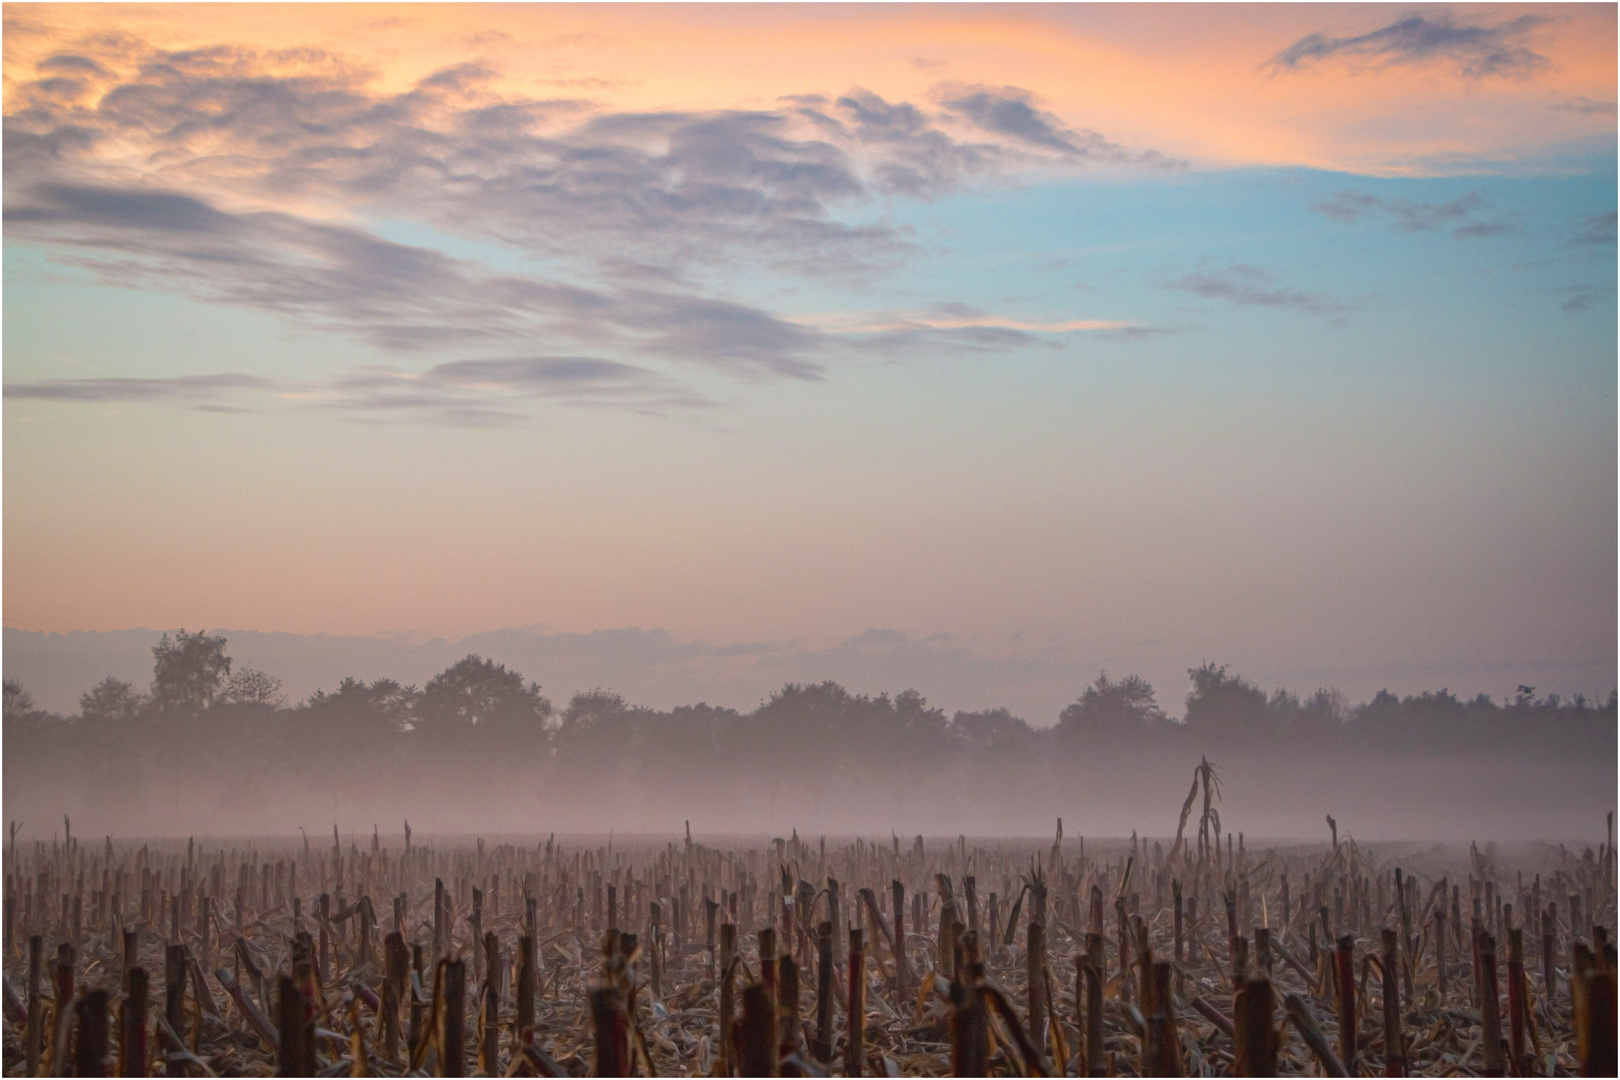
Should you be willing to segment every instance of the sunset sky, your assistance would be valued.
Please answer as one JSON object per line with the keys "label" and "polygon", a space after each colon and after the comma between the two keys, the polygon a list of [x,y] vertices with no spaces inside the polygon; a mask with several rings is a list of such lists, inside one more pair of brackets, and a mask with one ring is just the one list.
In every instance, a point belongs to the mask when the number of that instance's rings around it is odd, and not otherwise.
{"label": "sunset sky", "polygon": [[[553,636],[640,627],[711,658],[791,648],[862,691],[918,689],[948,709],[1012,704],[1043,724],[1099,670],[1147,675],[1175,713],[1190,665],[1217,660],[1271,688],[1511,693],[1517,684],[1604,696],[1616,685],[1616,8],[1612,6],[215,6],[4,5],[4,623],[10,632],[189,628],[454,638],[518,627]],[[746,708],[759,689],[729,676],[668,691]],[[646,674],[629,659],[591,675],[634,692]]]}

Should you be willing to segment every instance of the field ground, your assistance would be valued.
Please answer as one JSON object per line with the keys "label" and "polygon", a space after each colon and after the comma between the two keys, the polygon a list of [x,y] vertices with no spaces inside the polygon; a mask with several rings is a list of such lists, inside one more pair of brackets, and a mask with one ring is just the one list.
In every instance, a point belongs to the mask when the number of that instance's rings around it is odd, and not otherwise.
{"label": "field ground", "polygon": [[53,1076],[110,1069],[186,1075],[329,1075],[753,1075],[768,1071],[805,1075],[1241,1075],[1569,1075],[1614,1063],[1614,850],[1537,845],[1504,849],[1415,844],[1362,845],[1332,833],[1330,843],[1252,843],[1220,833],[1218,815],[1197,812],[1196,788],[1179,838],[1035,839],[583,837],[516,841],[382,835],[295,839],[16,842],[6,852],[4,1072]]}

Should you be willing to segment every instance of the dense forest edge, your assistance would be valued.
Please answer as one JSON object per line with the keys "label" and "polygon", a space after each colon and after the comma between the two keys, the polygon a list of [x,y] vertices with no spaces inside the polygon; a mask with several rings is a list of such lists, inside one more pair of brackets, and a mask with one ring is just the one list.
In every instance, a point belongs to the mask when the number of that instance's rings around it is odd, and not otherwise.
{"label": "dense forest edge", "polygon": [[[833,682],[785,685],[749,713],[701,703],[661,711],[636,705],[605,688],[576,694],[558,709],[537,683],[493,660],[470,654],[418,686],[349,678],[300,702],[287,702],[274,675],[233,666],[225,637],[181,631],[158,642],[148,688],[110,677],[83,693],[78,712],[67,717],[39,709],[15,678],[4,683],[6,814],[56,817],[71,809],[128,829],[218,826],[285,828],[339,814],[440,816],[447,827],[483,822],[528,825],[539,815],[561,824],[668,825],[667,814],[693,808],[749,826],[759,814],[836,826],[892,820],[916,829],[919,816],[954,829],[981,822],[987,833],[1048,819],[1040,805],[1079,801],[1126,821],[1137,803],[1159,806],[1204,756],[1274,789],[1276,813],[1304,812],[1314,790],[1382,788],[1368,806],[1385,816],[1420,815],[1436,800],[1451,800],[1437,817],[1413,822],[1412,836],[1450,834],[1443,822],[1468,820],[1467,797],[1503,814],[1522,804],[1528,833],[1537,814],[1600,815],[1613,804],[1617,695],[1600,702],[1522,687],[1513,699],[1461,698],[1444,689],[1401,698],[1386,691],[1356,706],[1328,688],[1303,697],[1282,689],[1269,693],[1213,662],[1191,669],[1183,716],[1168,716],[1151,685],[1138,676],[1099,675],[1049,727],[1036,727],[1004,709],[948,714],[915,693],[858,695]],[[1288,831],[1285,819],[1266,823],[1273,833]]]}

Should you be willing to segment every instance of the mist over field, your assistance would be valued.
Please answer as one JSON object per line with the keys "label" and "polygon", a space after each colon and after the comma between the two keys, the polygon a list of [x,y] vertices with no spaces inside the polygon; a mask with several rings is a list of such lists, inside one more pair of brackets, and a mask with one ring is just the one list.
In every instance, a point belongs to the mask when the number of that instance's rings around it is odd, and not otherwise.
{"label": "mist over field", "polygon": [[232,662],[226,637],[181,631],[152,646],[149,684],[109,676],[86,689],[68,716],[39,708],[21,677],[7,677],[5,713],[5,816],[31,837],[49,837],[67,814],[81,835],[257,835],[399,827],[403,821],[433,833],[669,832],[686,822],[710,835],[760,832],[1041,835],[1061,816],[1072,832],[1096,836],[1169,835],[1195,766],[1207,758],[1219,771],[1226,829],[1262,837],[1317,838],[1329,813],[1362,840],[1592,840],[1614,804],[1615,697],[1598,702],[1523,687],[1508,701],[1437,691],[1351,703],[1335,690],[1264,692],[1237,672],[1210,663],[1188,670],[1190,690],[1161,693],[1140,676],[1101,674],[1078,687],[1054,724],[1035,725],[1006,709],[952,710],[908,689],[868,695],[829,681],[785,684],[747,711],[698,703],[654,710],[602,688],[553,702],[527,674],[471,653],[417,684],[347,678],[290,703],[276,676]]}

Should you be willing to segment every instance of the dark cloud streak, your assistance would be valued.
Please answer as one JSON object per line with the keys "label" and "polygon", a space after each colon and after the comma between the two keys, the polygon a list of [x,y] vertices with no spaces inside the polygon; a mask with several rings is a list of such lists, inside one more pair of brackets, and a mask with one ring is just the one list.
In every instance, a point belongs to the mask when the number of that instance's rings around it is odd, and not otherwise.
{"label": "dark cloud streak", "polygon": [[1614,117],[1617,113],[1617,103],[1613,101],[1599,101],[1583,96],[1578,96],[1549,106],[1554,110],[1572,112],[1584,115],[1593,115]]}
{"label": "dark cloud streak", "polygon": [[327,224],[277,212],[225,213],[187,195],[53,183],[17,195],[6,208],[5,219],[14,236],[47,239],[68,249],[63,260],[87,267],[114,284],[183,292],[200,299],[264,310],[305,325],[347,332],[393,352],[496,344],[550,335],[617,346],[669,361],[701,364],[745,376],[762,374],[815,377],[823,344],[814,332],[750,306],[665,290],[605,287],[594,289],[532,277],[486,274],[481,268],[433,250],[386,241],[357,228]]}
{"label": "dark cloud streak", "polygon": [[1375,30],[1359,35],[1336,37],[1321,32],[1308,35],[1275,55],[1264,66],[1274,73],[1299,71],[1307,65],[1334,58],[1361,58],[1377,66],[1418,65],[1447,62],[1460,77],[1471,80],[1491,77],[1528,78],[1551,66],[1549,60],[1521,43],[1532,30],[1548,21],[1546,16],[1525,15],[1494,26],[1457,24],[1448,12],[1430,15],[1414,14]]}
{"label": "dark cloud streak", "polygon": [[1385,199],[1368,194],[1341,190],[1327,200],[1315,204],[1310,208],[1342,223],[1354,223],[1364,218],[1377,217],[1387,219],[1392,230],[1405,233],[1419,233],[1451,227],[1450,236],[1461,238],[1479,238],[1515,233],[1519,228],[1517,216],[1512,214],[1483,219],[1475,216],[1489,207],[1486,200],[1475,190],[1443,203],[1419,203],[1404,199]]}
{"label": "dark cloud streak", "polygon": [[377,367],[352,371],[321,379],[272,379],[238,373],[152,378],[94,378],[8,383],[3,393],[10,399],[80,404],[173,403],[216,412],[251,411],[220,399],[263,402],[271,398],[291,407],[318,407],[357,417],[389,417],[444,426],[475,427],[508,426],[530,420],[535,402],[547,400],[573,406],[606,407],[653,415],[669,415],[713,407],[709,399],[656,372],[612,360],[583,356],[543,356],[449,361],[419,372]]}
{"label": "dark cloud streak", "polygon": [[1338,320],[1366,306],[1367,298],[1345,298],[1326,292],[1309,293],[1276,284],[1269,272],[1254,266],[1234,264],[1222,270],[1193,272],[1167,283],[1164,287],[1209,299],[1221,300],[1235,305],[1294,310],[1310,315]]}
{"label": "dark cloud streak", "polygon": [[1616,244],[1617,222],[1617,212],[1611,211],[1590,217],[1585,221],[1582,230],[1571,241],[1579,244],[1598,245],[1612,245]]}
{"label": "dark cloud streak", "polygon": [[78,403],[147,402],[170,400],[189,401],[210,400],[230,391],[267,390],[277,385],[274,381],[244,374],[216,374],[165,378],[93,378],[13,384],[7,383],[4,393],[7,398]]}

